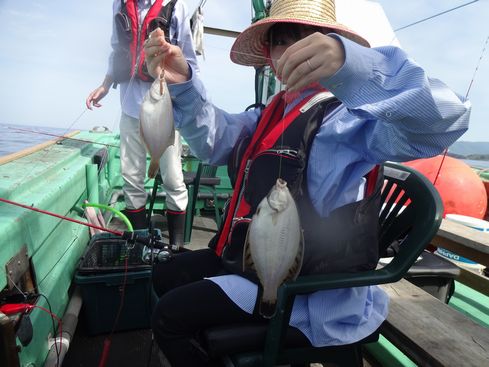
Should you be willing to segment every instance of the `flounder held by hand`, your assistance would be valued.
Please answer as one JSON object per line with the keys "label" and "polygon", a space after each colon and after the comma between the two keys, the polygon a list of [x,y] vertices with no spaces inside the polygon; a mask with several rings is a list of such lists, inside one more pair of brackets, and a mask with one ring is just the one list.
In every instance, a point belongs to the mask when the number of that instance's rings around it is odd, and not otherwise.
{"label": "flounder held by hand", "polygon": [[277,298],[277,291],[281,284],[288,280],[297,278],[302,265],[304,249],[304,244],[298,211],[295,202],[288,189],[286,181],[279,178],[269,193],[260,203],[249,226],[244,250],[243,265],[244,269],[251,268],[255,270],[263,288],[263,293],[260,305],[259,311],[262,316],[269,318],[274,315]]}
{"label": "flounder held by hand", "polygon": [[145,96],[142,103],[140,113],[140,133],[151,158],[150,165],[148,171],[148,177],[155,178],[159,168],[159,161],[164,152],[169,146],[174,144],[175,134],[172,103],[164,76],[162,76],[154,81]]}

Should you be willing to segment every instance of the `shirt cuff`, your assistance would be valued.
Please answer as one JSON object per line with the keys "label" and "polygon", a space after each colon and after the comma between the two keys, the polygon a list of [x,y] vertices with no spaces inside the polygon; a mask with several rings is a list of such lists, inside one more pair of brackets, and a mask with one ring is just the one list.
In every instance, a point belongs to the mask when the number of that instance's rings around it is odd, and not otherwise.
{"label": "shirt cuff", "polygon": [[188,81],[180,83],[170,84],[168,86],[173,103],[187,103],[193,98],[200,97],[205,89],[204,88],[202,83],[198,77],[196,77],[196,72],[189,63],[190,77]]}
{"label": "shirt cuff", "polygon": [[[202,106],[205,102],[206,91],[202,81],[198,78],[196,70],[189,63],[190,73],[190,77],[188,81],[182,83],[170,84],[168,86],[174,109],[174,113],[179,113],[183,114],[187,112],[195,113],[195,111],[199,109],[199,101]],[[183,119],[177,117],[184,117],[177,115],[175,119],[175,126],[178,130],[182,127]]]}
{"label": "shirt cuff", "polygon": [[345,54],[345,61],[341,68],[336,73],[330,77],[321,79],[320,84],[325,88],[332,92],[337,98],[348,106],[354,104],[355,96],[359,94],[364,85],[373,77],[374,63],[372,53],[372,49],[360,45],[350,40],[336,34],[331,33],[327,35],[335,38],[342,43]]}

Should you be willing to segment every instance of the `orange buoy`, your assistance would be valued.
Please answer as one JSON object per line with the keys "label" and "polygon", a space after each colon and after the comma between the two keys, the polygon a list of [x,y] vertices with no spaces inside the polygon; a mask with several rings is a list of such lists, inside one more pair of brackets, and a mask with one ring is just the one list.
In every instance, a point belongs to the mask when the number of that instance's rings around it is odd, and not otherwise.
{"label": "orange buoy", "polygon": [[435,186],[441,196],[444,206],[444,214],[458,214],[481,219],[485,217],[488,203],[487,194],[483,182],[477,174],[471,167],[461,160],[446,156],[437,179],[436,176],[440,168],[443,157],[444,156],[440,155],[435,157],[426,159],[420,159],[402,163],[417,170],[425,175],[432,184],[436,180]]}

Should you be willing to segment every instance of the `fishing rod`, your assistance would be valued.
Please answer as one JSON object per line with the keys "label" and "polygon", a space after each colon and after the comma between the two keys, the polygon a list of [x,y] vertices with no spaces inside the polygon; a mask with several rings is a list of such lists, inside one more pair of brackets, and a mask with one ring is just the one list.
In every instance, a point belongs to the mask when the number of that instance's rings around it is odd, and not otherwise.
{"label": "fishing rod", "polygon": [[20,207],[33,211],[48,215],[64,220],[79,224],[96,229],[116,235],[122,237],[124,234],[124,232],[113,230],[99,226],[84,222],[71,218],[54,213],[45,210],[39,209],[33,206],[29,206],[2,198],[0,198],[0,202],[3,202],[12,205]]}
{"label": "fishing rod", "polygon": [[62,135],[58,135],[50,133],[42,132],[26,129],[10,127],[6,127],[11,130],[15,130],[17,131],[31,133],[50,136],[59,138],[73,140],[87,143],[103,145],[109,147],[119,148],[119,146],[110,144],[93,141],[82,139],[70,137]]}
{"label": "fishing rod", "polygon": [[[468,87],[467,91],[465,95],[465,99],[467,100],[477,73],[486,50],[487,45],[489,42],[489,35],[488,35],[484,43],[483,48],[481,53],[477,64]],[[433,182],[433,185],[435,185],[439,176],[446,157],[448,153],[448,148],[446,148],[443,154],[443,156],[439,167],[437,173]]]}
{"label": "fishing rod", "polygon": [[396,32],[410,27],[418,24],[432,19],[445,14],[456,10],[466,6],[470,5],[479,1],[480,0],[474,0],[469,2],[441,12],[428,17],[422,19],[411,23],[393,30]]}

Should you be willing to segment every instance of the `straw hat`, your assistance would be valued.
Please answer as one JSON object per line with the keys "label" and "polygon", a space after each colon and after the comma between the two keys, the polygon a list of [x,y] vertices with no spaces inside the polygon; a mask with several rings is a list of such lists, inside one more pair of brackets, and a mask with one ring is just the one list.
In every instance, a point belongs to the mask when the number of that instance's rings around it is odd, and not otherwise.
{"label": "straw hat", "polygon": [[336,22],[335,5],[334,0],[274,0],[272,3],[269,16],[253,24],[241,33],[236,39],[232,47],[230,56],[232,61],[238,64],[258,67],[268,64],[263,52],[267,39],[268,31],[275,23],[296,23],[321,27],[328,28],[336,33],[345,37],[364,46],[369,47],[369,43],[363,38],[340,23]]}

